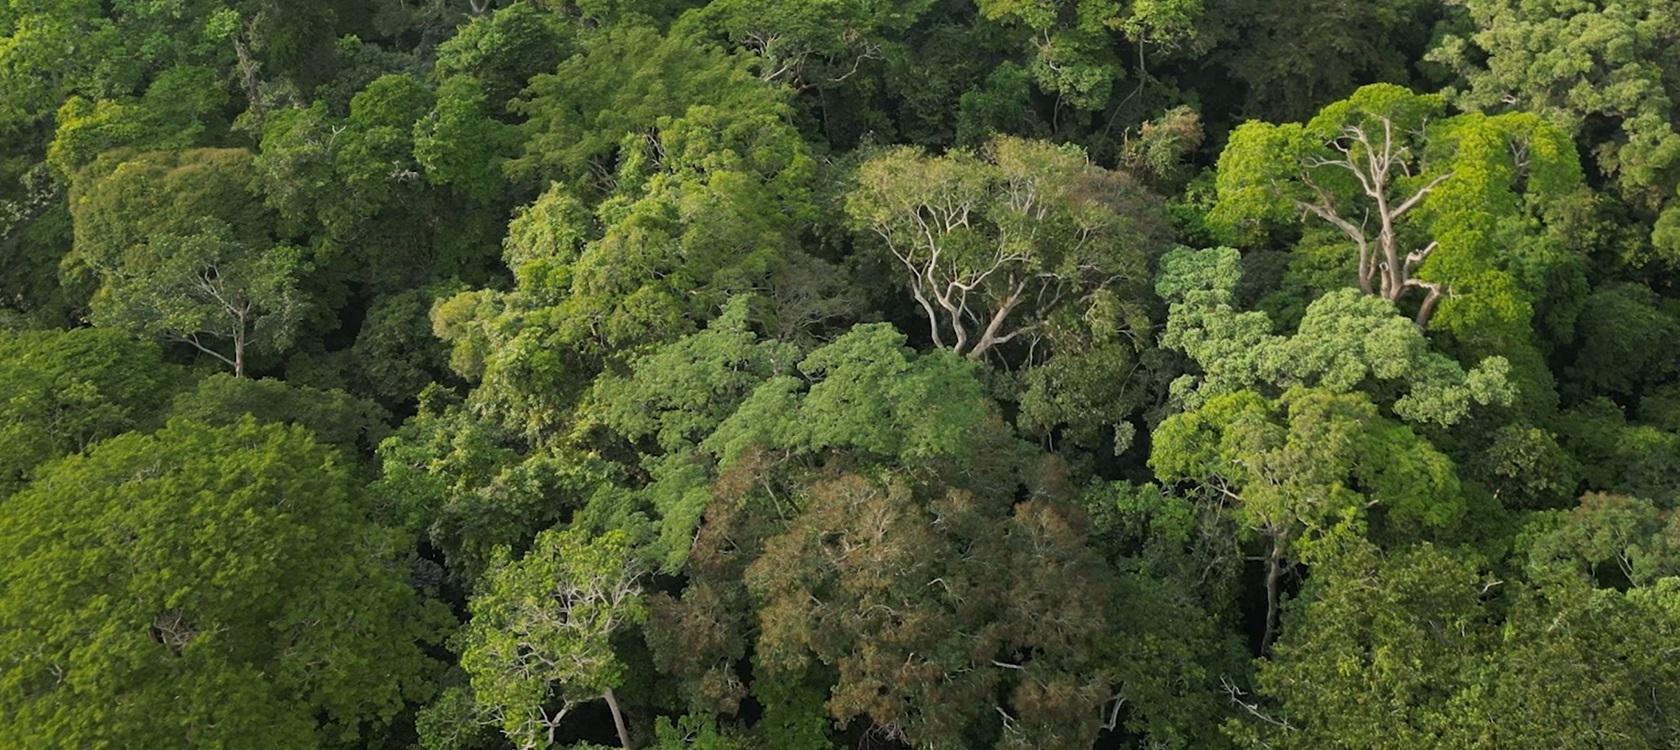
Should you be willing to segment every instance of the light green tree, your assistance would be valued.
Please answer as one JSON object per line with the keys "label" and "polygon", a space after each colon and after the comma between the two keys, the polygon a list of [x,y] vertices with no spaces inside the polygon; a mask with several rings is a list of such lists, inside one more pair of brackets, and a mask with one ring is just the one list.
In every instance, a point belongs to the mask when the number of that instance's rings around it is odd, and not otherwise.
{"label": "light green tree", "polygon": [[976,360],[1017,337],[1040,338],[1058,310],[1070,308],[1076,316],[1104,299],[1135,305],[1147,283],[1150,257],[1165,245],[1165,230],[1156,211],[1158,200],[1127,174],[1097,168],[1078,148],[1005,137],[995,140],[980,154],[958,150],[936,158],[906,146],[889,150],[864,163],[857,172],[857,189],[847,198],[847,211],[858,230],[868,235],[898,269],[897,279],[910,290],[927,323],[933,343]]}
{"label": "light green tree", "polygon": [[1535,113],[1577,137],[1602,174],[1614,180],[1623,199],[1654,221],[1648,255],[1643,246],[1627,259],[1636,263],[1655,257],[1669,263],[1680,260],[1680,195],[1675,186],[1680,173],[1680,59],[1672,52],[1680,42],[1680,11],[1664,0],[1603,0],[1598,2],[1471,0],[1463,4],[1475,26],[1467,33],[1445,36],[1429,58],[1452,66],[1462,79],[1448,94],[1463,105],[1491,112],[1513,107]]}
{"label": "light green tree", "polygon": [[1155,289],[1170,304],[1167,325],[1161,337],[1161,346],[1186,353],[1201,373],[1182,376],[1170,386],[1178,402],[1193,407],[1213,396],[1249,389],[1279,390],[1303,385],[1336,392],[1367,391],[1407,422],[1451,426],[1468,417],[1472,405],[1506,405],[1512,400],[1508,363],[1501,357],[1489,357],[1467,371],[1451,358],[1433,350],[1421,331],[1401,317],[1390,302],[1349,289],[1332,292],[1310,303],[1297,331],[1287,336],[1271,333],[1272,323],[1265,313],[1235,310],[1235,289],[1241,274],[1240,255],[1229,247],[1196,251],[1180,248],[1163,257]]}
{"label": "light green tree", "polygon": [[185,343],[228,366],[235,376],[244,377],[249,351],[281,352],[293,341],[307,305],[298,287],[299,277],[306,267],[298,249],[284,247],[258,248],[237,240],[226,225],[209,220],[191,234],[158,236],[128,253],[119,267],[104,270],[105,282],[92,302],[92,321],[99,325],[118,327],[167,340]]}
{"label": "light green tree", "polygon": [[[1499,257],[1517,238],[1507,235],[1490,242],[1498,229],[1532,229],[1521,221],[1541,216],[1559,200],[1574,195],[1581,185],[1580,166],[1562,131],[1531,118],[1445,117],[1443,99],[1385,83],[1363,87],[1346,99],[1328,105],[1308,122],[1274,125],[1251,121],[1235,130],[1220,158],[1216,179],[1217,202],[1210,218],[1237,236],[1255,240],[1263,229],[1300,218],[1320,222],[1353,246],[1357,263],[1352,283],[1361,291],[1398,303],[1414,297],[1416,322],[1425,327],[1445,298],[1494,283],[1482,277],[1491,271],[1511,273],[1510,262]],[[1507,281],[1497,292],[1515,286]]]}
{"label": "light green tree", "polygon": [[613,533],[590,539],[582,529],[541,533],[525,556],[514,561],[504,548],[493,561],[470,605],[472,618],[461,635],[461,664],[470,677],[471,699],[478,712],[499,727],[511,743],[522,749],[549,747],[561,722],[578,705],[603,698],[608,704],[623,747],[630,748],[632,739],[613,689],[622,685],[624,667],[610,642],[616,634],[646,618],[638,572],[622,534]]}
{"label": "light green tree", "polygon": [[0,651],[9,656],[0,677],[0,743],[16,748],[116,745],[352,747],[386,730],[409,701],[424,700],[431,666],[420,645],[438,640],[448,613],[410,588],[403,539],[366,518],[345,461],[302,430],[245,420],[223,428],[176,420],[157,433],[127,433],[40,469],[28,486],[4,501],[8,521],[0,533]]}
{"label": "light green tree", "polygon": [[1454,463],[1408,427],[1383,417],[1364,394],[1295,387],[1273,401],[1248,390],[1211,398],[1199,408],[1170,416],[1154,433],[1149,465],[1164,482],[1186,482],[1208,502],[1229,508],[1247,530],[1264,542],[1266,616],[1261,644],[1269,645],[1275,635],[1284,575],[1325,537],[1344,529],[1362,530],[1373,521],[1372,509],[1381,508],[1382,533],[1406,537],[1454,526],[1466,511]]}

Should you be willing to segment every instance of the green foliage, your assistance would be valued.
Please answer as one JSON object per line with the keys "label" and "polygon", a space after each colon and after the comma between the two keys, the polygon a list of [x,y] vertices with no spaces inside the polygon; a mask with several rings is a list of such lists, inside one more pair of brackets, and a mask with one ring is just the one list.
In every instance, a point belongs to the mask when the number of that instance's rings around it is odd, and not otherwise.
{"label": "green foliage", "polygon": [[1629,420],[1621,407],[1607,398],[1599,397],[1581,404],[1564,412],[1558,422],[1559,441],[1580,461],[1585,488],[1591,490],[1627,493],[1669,503],[1680,498],[1680,482],[1676,481],[1675,467],[1680,464],[1680,434]]}
{"label": "green foliage", "polygon": [[1156,198],[1127,174],[1098,168],[1077,148],[1005,137],[992,141],[980,155],[958,150],[936,158],[905,146],[877,154],[858,168],[858,188],[847,197],[846,210],[856,229],[881,251],[881,263],[896,267],[926,319],[932,343],[976,359],[1022,335],[1041,338],[1053,333],[1059,313],[1109,329],[1114,340],[1119,330],[1147,328],[1147,315],[1136,300],[1146,286],[1150,259],[1166,244]]}
{"label": "green foliage", "polygon": [[[982,17],[1021,29],[1023,45],[1035,51],[1028,66],[1038,86],[1080,109],[1101,110],[1107,106],[1116,81],[1124,76],[1115,32],[1122,32],[1136,44],[1179,45],[1196,36],[1196,22],[1204,10],[1201,0],[982,0],[977,5]],[[1133,75],[1144,76],[1140,57],[1140,67]]]}
{"label": "green foliage", "polygon": [[657,719],[655,725],[656,744],[652,746],[656,750],[735,750],[744,746],[720,733],[712,720],[692,715],[682,715],[675,722],[663,717]]}
{"label": "green foliage", "polygon": [[798,368],[812,384],[807,388],[792,376],[779,376],[762,383],[701,445],[727,465],[741,458],[748,448],[756,446],[813,453],[842,449],[910,461],[973,457],[975,432],[986,423],[988,409],[971,365],[945,351],[909,357],[903,334],[884,324],[860,325],[827,346],[817,349],[799,363]]}
{"label": "green foliage", "polygon": [[1680,197],[1675,188],[1675,176],[1680,173],[1680,134],[1676,130],[1680,59],[1672,51],[1680,37],[1680,12],[1661,0],[1613,0],[1598,3],[1542,2],[1512,3],[1501,0],[1472,0],[1465,5],[1474,26],[1468,33],[1446,36],[1430,54],[1431,59],[1450,65],[1463,79],[1451,92],[1466,107],[1488,109],[1516,105],[1576,134],[1602,174],[1614,179],[1622,199],[1656,217],[1651,245],[1627,259],[1636,263],[1655,258],[1670,264],[1680,257],[1680,234],[1672,230],[1680,221]]}
{"label": "green foliage", "polygon": [[513,149],[517,136],[513,128],[491,118],[488,97],[478,79],[466,76],[446,78],[438,87],[436,108],[414,124],[414,158],[434,184],[452,186],[468,195],[483,199],[494,197],[502,188],[500,172],[501,163]]}
{"label": "green foliage", "polygon": [[[1611,736],[1618,747],[1658,747],[1673,730],[1665,712],[1680,696],[1673,667],[1648,655],[1674,642],[1675,578],[1665,578],[1624,590],[1594,589],[1583,579],[1543,575],[1532,583],[1489,580],[1464,559],[1428,546],[1389,556],[1357,543],[1323,565],[1290,610],[1291,626],[1259,673],[1260,694],[1272,704],[1253,702],[1250,720],[1228,722],[1229,732],[1247,746],[1317,747],[1346,741],[1364,747],[1413,747],[1420,743],[1484,749],[1539,742],[1594,743]],[[1583,510],[1552,535],[1576,540],[1581,521],[1627,505],[1589,497]],[[1509,607],[1491,606],[1484,598],[1502,586],[1514,589]],[[1547,540],[1540,545],[1548,551],[1568,547]]]}
{"label": "green foliage", "polygon": [[684,14],[673,28],[673,34],[721,37],[759,57],[759,76],[766,80],[785,80],[808,86],[834,87],[853,76],[867,60],[883,57],[883,48],[891,44],[935,4],[933,0],[881,3],[864,0],[715,0]]}
{"label": "green foliage", "polygon": [[[800,138],[781,118],[779,100],[766,99],[770,111],[740,111],[712,105],[694,106],[680,119],[660,119],[656,132],[624,135],[613,193],[595,206],[562,183],[553,184],[510,222],[504,256],[518,282],[511,293],[470,292],[446,301],[434,310],[435,331],[453,346],[452,363],[462,375],[484,382],[475,395],[485,409],[535,435],[554,429],[608,357],[667,342],[699,329],[735,295],[759,291],[800,266],[788,262],[800,256],[794,239],[799,223],[814,214],[810,191],[816,165]],[[555,77],[531,106],[566,108]]]}
{"label": "green foliage", "polygon": [[1360,83],[1380,81],[1405,84],[1412,78],[1416,58],[1432,40],[1433,4],[1412,0],[1376,0],[1346,4],[1335,0],[1239,0],[1218,5],[1218,13],[1207,13],[1206,37],[1235,37],[1212,55],[1214,59],[1243,85],[1242,114],[1279,120],[1308,117],[1318,107],[1354,90]]}
{"label": "green foliage", "polygon": [[[86,0],[53,0],[49,2],[15,3],[0,11],[0,68],[8,72],[0,80],[0,131],[12,137],[43,125],[66,99],[77,96],[87,99],[114,99],[133,94],[178,66],[226,66],[233,58],[231,41],[240,30],[240,13],[219,0],[143,0],[102,7]],[[202,89],[190,92],[191,97],[171,104],[182,105],[206,93]]]}
{"label": "green foliage", "polygon": [[1544,581],[1572,581],[1594,583],[1615,587],[1651,585],[1680,572],[1680,527],[1673,513],[1648,500],[1632,497],[1590,493],[1580,499],[1580,504],[1567,512],[1556,512],[1555,523],[1536,535],[1526,546],[1526,571],[1531,578]]}
{"label": "green foliage", "polygon": [[1160,344],[1182,351],[1198,364],[1202,374],[1183,376],[1172,384],[1173,395],[1190,408],[1205,402],[1209,397],[1261,387],[1280,389],[1304,386],[1340,393],[1367,391],[1407,422],[1452,426],[1465,418],[1473,404],[1508,404],[1513,394],[1507,380],[1509,365],[1503,358],[1490,357],[1467,372],[1452,359],[1433,350],[1418,327],[1398,315],[1391,302],[1350,289],[1331,292],[1310,303],[1294,335],[1271,335],[1271,322],[1263,312],[1237,312],[1233,305],[1241,268],[1239,253],[1226,247],[1197,251],[1179,248],[1162,259],[1156,290],[1169,304],[1168,322]]}
{"label": "green foliage", "polygon": [[492,111],[501,112],[535,75],[552,71],[564,58],[571,35],[559,16],[543,12],[535,3],[515,2],[488,14],[474,17],[438,46],[433,75],[440,83],[459,76],[469,77],[479,81]]}
{"label": "green foliage", "polygon": [[275,379],[244,379],[220,372],[200,380],[196,388],[178,393],[169,412],[171,416],[211,425],[232,425],[249,415],[261,422],[298,425],[306,429],[321,443],[342,449],[350,456],[377,446],[388,430],[385,423],[389,416],[376,405],[356,399],[341,391],[326,391],[294,385]]}
{"label": "green foliage", "polygon": [[1306,123],[1278,125],[1250,122],[1236,129],[1221,156],[1216,179],[1218,198],[1209,220],[1231,236],[1252,245],[1297,217],[1336,231],[1336,242],[1351,242],[1357,258],[1353,286],[1411,311],[1419,325],[1448,332],[1469,357],[1503,356],[1519,365],[1516,375],[1524,404],[1532,414],[1549,408],[1556,399],[1533,328],[1537,321],[1554,330],[1567,330],[1584,285],[1582,257],[1566,249],[1561,233],[1570,224],[1566,214],[1583,196],[1581,169],[1563,130],[1526,114],[1491,116],[1472,113],[1441,119],[1442,99],[1390,85],[1371,85],[1327,106]]}
{"label": "green foliage", "polygon": [[1680,703],[1680,676],[1672,663],[1653,657],[1680,643],[1675,625],[1680,606],[1680,579],[1666,578],[1652,584],[1623,591],[1590,589],[1580,585],[1541,590],[1519,600],[1504,634],[1503,647],[1494,667],[1499,681],[1487,696],[1479,740],[1494,732],[1517,743],[1554,742],[1573,744],[1596,742],[1607,736],[1628,747],[1659,747],[1679,730],[1670,710]]}
{"label": "green foliage", "polygon": [[1299,598],[1288,604],[1286,634],[1257,672],[1258,690],[1283,706],[1280,714],[1253,707],[1257,715],[1227,723],[1231,734],[1249,747],[1307,748],[1344,745],[1374,748],[1404,748],[1456,743],[1453,739],[1476,727],[1476,719],[1460,705],[1474,684],[1477,656],[1496,636],[1479,596],[1485,584],[1473,566],[1445,551],[1427,545],[1386,556],[1368,544],[1356,542],[1318,567]]}
{"label": "green foliage", "polygon": [[1659,0],[411,0],[0,0],[0,747],[815,748],[1362,748],[1669,747],[1680,733],[1680,364],[1669,341],[1679,335],[1680,15]]}
{"label": "green foliage", "polygon": [[384,509],[406,527],[422,533],[432,545],[443,552],[448,574],[464,583],[479,576],[496,548],[522,549],[537,532],[559,521],[569,505],[576,506],[604,478],[587,462],[573,461],[562,455],[544,453],[522,458],[519,439],[504,429],[475,417],[458,403],[452,403],[437,386],[422,391],[419,413],[377,447],[382,477],[369,488]]}
{"label": "green foliage", "polygon": [[143,97],[135,102],[105,100],[91,101],[74,95],[65,102],[56,115],[57,131],[47,150],[47,162],[61,174],[71,175],[106,151],[122,148],[152,151],[187,149],[201,142],[228,98],[217,81],[215,71],[201,67],[177,67],[164,72],[147,89]]}
{"label": "green foliage", "polygon": [[74,244],[62,263],[68,279],[77,282],[100,281],[99,277],[122,267],[125,257],[157,236],[193,234],[209,219],[224,223],[242,245],[262,248],[272,243],[274,220],[251,187],[256,173],[252,153],[242,149],[204,149],[136,154],[117,150],[101,156],[74,176],[69,198],[74,227]]}
{"label": "green foliage", "polygon": [[1565,371],[1575,386],[1585,392],[1612,395],[1630,395],[1646,386],[1668,380],[1680,367],[1680,361],[1668,344],[1680,336],[1680,308],[1641,285],[1617,284],[1599,287],[1584,300],[1576,329],[1575,363]]}
{"label": "green foliage", "polygon": [[1158,476],[1169,481],[1187,481],[1236,502],[1236,511],[1248,527],[1264,532],[1280,546],[1312,542],[1344,526],[1364,527],[1369,509],[1382,507],[1382,522],[1405,534],[1449,527],[1461,518],[1465,507],[1452,461],[1407,427],[1382,417],[1364,394],[1295,388],[1273,402],[1247,390],[1212,398],[1199,408],[1169,417],[1156,431],[1150,463]]}
{"label": "green foliage", "polygon": [[165,362],[157,345],[136,341],[116,330],[83,328],[63,331],[0,332],[0,425],[0,498],[21,486],[29,469],[49,459],[86,449],[95,442],[127,431],[148,428],[159,422],[159,409],[187,377],[181,368]]}
{"label": "green foliage", "polygon": [[321,100],[306,108],[290,108],[268,115],[261,126],[261,154],[257,157],[258,181],[267,202],[290,224],[297,227],[320,228],[332,242],[363,240],[368,223],[394,202],[413,193],[417,179],[413,139],[419,121],[431,110],[434,93],[409,75],[393,74],[377,78],[351,98],[349,118],[335,117]]}
{"label": "green foliage", "polygon": [[13,656],[0,683],[1,736],[10,747],[141,743],[146,744],[350,746],[390,725],[406,701],[425,697],[428,663],[417,644],[436,638],[440,609],[423,602],[406,581],[406,561],[396,538],[365,518],[341,458],[300,430],[244,420],[224,428],[177,420],[156,434],[123,434],[42,469],[30,485],[4,502],[8,522],[0,533],[0,649]]}
{"label": "green foliage", "polygon": [[580,53],[563,61],[555,71],[534,77],[524,97],[513,105],[514,111],[526,117],[527,140],[524,152],[509,164],[510,172],[524,179],[607,182],[616,170],[617,157],[625,136],[660,126],[662,118],[681,118],[694,106],[705,105],[732,117],[785,116],[784,93],[759,81],[749,70],[750,61],[680,37],[663,37],[651,28],[619,27],[582,39]]}
{"label": "green foliage", "polygon": [[445,289],[429,288],[410,290],[381,297],[372,304],[351,348],[351,354],[356,364],[354,392],[374,398],[388,406],[406,402],[414,398],[429,384],[443,378],[447,370],[447,350],[431,333],[430,307]]}
{"label": "green foliage", "polygon": [[255,248],[238,240],[229,226],[210,219],[188,235],[154,235],[147,244],[132,248],[115,268],[104,269],[105,282],[92,300],[92,321],[98,325],[118,327],[168,340],[185,343],[227,365],[235,375],[244,376],[248,352],[282,353],[292,342],[307,305],[298,288],[298,278],[307,267],[296,248]]}
{"label": "green foliage", "polygon": [[629,377],[604,376],[596,384],[589,409],[603,425],[632,441],[651,437],[660,450],[670,454],[690,449],[715,430],[761,382],[789,370],[800,357],[796,348],[777,340],[760,340],[749,327],[749,297],[736,297],[706,329],[631,361]]}
{"label": "green foliage", "polygon": [[624,680],[623,666],[610,641],[616,633],[645,619],[645,604],[622,535],[610,534],[590,540],[580,531],[550,531],[540,534],[531,550],[515,562],[504,548],[493,558],[480,589],[470,602],[472,618],[459,638],[462,667],[471,678],[472,701],[480,712],[493,717],[507,739],[520,747],[547,747],[550,733],[573,707],[608,694]]}

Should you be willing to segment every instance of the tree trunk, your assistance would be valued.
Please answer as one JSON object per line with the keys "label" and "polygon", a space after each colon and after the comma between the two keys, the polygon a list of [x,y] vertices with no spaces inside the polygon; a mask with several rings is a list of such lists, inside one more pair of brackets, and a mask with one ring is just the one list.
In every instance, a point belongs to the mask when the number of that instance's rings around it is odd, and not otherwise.
{"label": "tree trunk", "polygon": [[603,695],[609,707],[622,747],[628,750],[633,750],[633,746],[619,705],[612,689],[608,688]]}
{"label": "tree trunk", "polygon": [[245,341],[243,335],[236,335],[234,342],[234,375],[239,378],[244,378],[244,363]]}
{"label": "tree trunk", "polygon": [[1267,570],[1265,583],[1267,600],[1266,618],[1260,650],[1262,654],[1268,654],[1278,628],[1278,616],[1281,581],[1284,570],[1284,562],[1281,541],[1274,538],[1272,548],[1267,561]]}
{"label": "tree trunk", "polygon": [[1426,328],[1442,295],[1441,287],[1437,284],[1433,284],[1426,287],[1427,295],[1421,304],[1415,318],[1416,325],[1420,328]]}

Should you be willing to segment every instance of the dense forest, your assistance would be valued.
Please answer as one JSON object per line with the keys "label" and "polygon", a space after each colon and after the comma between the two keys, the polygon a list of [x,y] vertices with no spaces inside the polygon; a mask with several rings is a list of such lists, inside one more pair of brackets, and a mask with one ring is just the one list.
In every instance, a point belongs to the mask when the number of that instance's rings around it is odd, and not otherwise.
{"label": "dense forest", "polygon": [[1680,737],[1680,2],[1659,0],[0,0],[0,748],[823,749],[1678,748]]}

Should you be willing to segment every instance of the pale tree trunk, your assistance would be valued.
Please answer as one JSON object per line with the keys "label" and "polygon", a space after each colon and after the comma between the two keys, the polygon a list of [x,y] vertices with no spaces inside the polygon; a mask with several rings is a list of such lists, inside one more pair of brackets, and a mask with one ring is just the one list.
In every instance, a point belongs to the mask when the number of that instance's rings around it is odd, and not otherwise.
{"label": "pale tree trunk", "polygon": [[245,315],[241,313],[237,318],[233,339],[234,353],[233,365],[235,377],[244,378],[245,360],[245,351],[247,343],[247,328]]}
{"label": "pale tree trunk", "polygon": [[[1396,143],[1393,122],[1383,117],[1381,134],[1375,138],[1361,126],[1348,126],[1329,146],[1341,154],[1340,158],[1310,160],[1304,165],[1309,168],[1334,167],[1347,171],[1355,177],[1364,195],[1374,203],[1375,215],[1365,214],[1356,223],[1343,213],[1330,193],[1314,182],[1308,172],[1301,175],[1315,196],[1315,201],[1296,200],[1295,205],[1304,212],[1313,214],[1338,229],[1357,245],[1359,255],[1357,285],[1364,294],[1376,294],[1396,304],[1412,288],[1424,289],[1427,294],[1414,320],[1421,327],[1426,327],[1444,289],[1439,283],[1417,280],[1412,274],[1436,247],[1434,241],[1418,251],[1401,253],[1397,221],[1417,206],[1452,173],[1440,175],[1409,195],[1392,195],[1394,170],[1406,171],[1407,146]],[[1374,238],[1367,235],[1366,228],[1370,218],[1376,219],[1377,233]]]}
{"label": "pale tree trunk", "polygon": [[602,694],[609,707],[622,747],[628,750],[634,750],[625,721],[613,690],[609,688]]}
{"label": "pale tree trunk", "polygon": [[1265,586],[1267,601],[1266,616],[1261,645],[1261,652],[1265,654],[1270,652],[1271,646],[1277,634],[1279,614],[1282,578],[1285,571],[1285,560],[1283,552],[1283,540],[1274,536],[1272,548],[1267,558],[1267,567]]}

